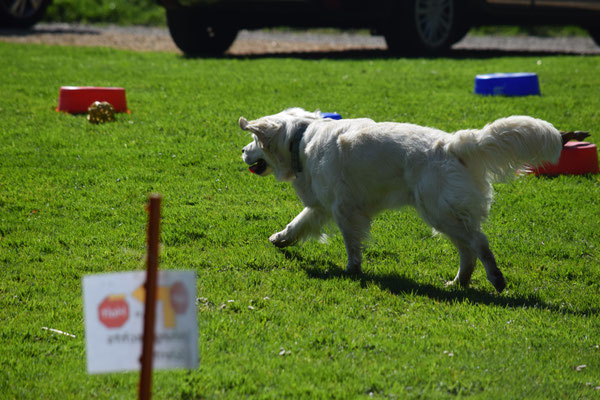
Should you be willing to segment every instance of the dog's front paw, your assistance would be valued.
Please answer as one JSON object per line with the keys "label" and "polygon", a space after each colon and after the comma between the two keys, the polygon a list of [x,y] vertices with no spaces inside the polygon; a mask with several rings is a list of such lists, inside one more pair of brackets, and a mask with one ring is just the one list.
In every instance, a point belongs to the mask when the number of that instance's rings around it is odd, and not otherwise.
{"label": "dog's front paw", "polygon": [[456,281],[454,280],[450,281],[446,281],[445,283],[445,287],[457,287],[458,285]]}
{"label": "dog's front paw", "polygon": [[470,284],[469,282],[462,282],[457,279],[455,279],[451,281],[447,281],[445,284],[445,287],[464,288],[468,288]]}
{"label": "dog's front paw", "polygon": [[279,248],[282,248],[287,247],[294,244],[295,242],[286,237],[282,232],[280,232],[273,234],[268,240],[274,245]]}

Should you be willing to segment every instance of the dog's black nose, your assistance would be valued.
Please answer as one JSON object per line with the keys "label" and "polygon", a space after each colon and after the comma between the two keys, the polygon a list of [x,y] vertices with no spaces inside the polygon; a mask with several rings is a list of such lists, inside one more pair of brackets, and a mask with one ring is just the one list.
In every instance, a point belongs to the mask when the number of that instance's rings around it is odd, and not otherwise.
{"label": "dog's black nose", "polygon": [[245,150],[243,148],[242,150],[242,154],[244,154]]}

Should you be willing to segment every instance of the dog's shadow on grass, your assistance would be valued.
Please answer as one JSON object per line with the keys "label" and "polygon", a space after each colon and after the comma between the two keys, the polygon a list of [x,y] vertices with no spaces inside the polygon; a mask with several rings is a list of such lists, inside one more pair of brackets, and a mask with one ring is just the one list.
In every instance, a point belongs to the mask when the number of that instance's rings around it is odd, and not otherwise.
{"label": "dog's shadow on grass", "polygon": [[498,294],[474,288],[445,288],[442,283],[435,285],[416,281],[408,277],[393,273],[383,274],[367,271],[360,274],[349,274],[338,265],[330,261],[326,263],[326,269],[315,267],[313,262],[294,252],[282,248],[282,252],[286,258],[296,260],[310,278],[323,280],[334,279],[349,279],[360,282],[361,286],[365,287],[369,284],[375,284],[383,290],[398,296],[409,294],[426,297],[440,302],[455,303],[462,303],[466,301],[472,303],[499,306],[505,308],[532,308],[551,311],[556,313],[589,316],[600,314],[600,308],[587,308],[583,310],[570,310],[547,303],[534,294],[525,296],[512,294]]}

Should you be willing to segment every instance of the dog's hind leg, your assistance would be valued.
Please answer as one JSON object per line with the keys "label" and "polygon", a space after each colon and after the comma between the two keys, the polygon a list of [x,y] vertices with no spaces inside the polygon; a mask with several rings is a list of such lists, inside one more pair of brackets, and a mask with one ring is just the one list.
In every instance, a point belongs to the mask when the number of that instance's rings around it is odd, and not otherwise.
{"label": "dog's hind leg", "polygon": [[461,260],[459,271],[453,283],[465,284],[469,282],[476,262],[475,256],[483,263],[488,279],[499,293],[503,291],[506,285],[504,277],[498,268],[493,254],[490,249],[486,236],[481,232],[480,223],[488,214],[491,195],[487,190],[480,190],[473,184],[462,185],[461,182],[469,182],[470,177],[461,175],[459,179],[451,180],[446,178],[441,188],[430,182],[440,182],[433,179],[424,183],[416,193],[416,207],[423,219],[435,229],[449,237],[458,248]]}
{"label": "dog's hind leg", "polygon": [[460,260],[460,266],[457,274],[454,280],[447,282],[446,286],[459,285],[463,287],[468,287],[470,283],[473,272],[476,265],[477,257],[469,245],[460,240],[452,240],[454,244],[457,248],[459,252]]}
{"label": "dog's hind leg", "polygon": [[302,212],[289,223],[284,230],[274,234],[269,238],[270,242],[274,245],[281,248],[293,245],[299,241],[310,236],[315,236],[319,234],[322,226],[328,219],[327,215],[320,209],[311,207],[305,207]]}
{"label": "dog's hind leg", "polygon": [[485,267],[487,278],[500,294],[505,289],[506,285],[505,279],[502,273],[498,268],[495,258],[489,247],[489,244],[487,238],[481,231],[475,233],[474,239],[471,243],[472,248],[477,254],[477,256],[481,261]]}
{"label": "dog's hind leg", "polygon": [[[457,284],[467,286],[470,281],[476,262],[476,258],[479,258],[483,264],[486,271],[487,278],[499,293],[504,290],[506,283],[503,275],[497,266],[495,258],[489,247],[487,237],[481,231],[477,223],[463,219],[458,218],[451,213],[439,213],[436,215],[429,214],[422,212],[423,218],[438,231],[449,237],[458,249],[460,256],[460,265],[459,270],[454,280],[450,284]],[[452,220],[452,224],[447,222]]]}
{"label": "dog's hind leg", "polygon": [[495,258],[489,247],[488,239],[480,230],[454,229],[445,231],[438,229],[449,237],[458,249],[460,256],[460,266],[456,278],[448,284],[454,284],[458,283],[462,286],[467,286],[469,282],[475,266],[478,257],[483,264],[486,271],[487,278],[500,294],[506,286],[505,278],[497,266]]}

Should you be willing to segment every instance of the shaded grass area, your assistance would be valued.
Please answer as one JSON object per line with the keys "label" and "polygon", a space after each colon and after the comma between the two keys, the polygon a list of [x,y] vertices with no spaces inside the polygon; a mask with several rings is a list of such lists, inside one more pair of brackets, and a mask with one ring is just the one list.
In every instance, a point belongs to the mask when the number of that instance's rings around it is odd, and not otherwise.
{"label": "shaded grass area", "polygon": [[[187,59],[173,54],[143,54],[107,49],[82,49],[0,43],[3,100],[0,104],[0,315],[0,393],[9,398],[134,398],[138,379],[135,373],[87,376],[80,280],[85,274],[143,269],[146,216],[144,208],[148,193],[159,192],[163,195],[161,268],[197,270],[200,358],[199,370],[156,372],[154,387],[155,398],[500,398],[594,398],[597,394],[600,344],[598,316],[600,271],[597,203],[600,193],[599,176],[540,178],[528,176],[495,185],[496,197],[485,231],[508,282],[506,293],[496,295],[479,264],[471,289],[446,289],[443,283],[455,275],[459,259],[452,244],[434,235],[413,210],[383,213],[375,222],[365,255],[365,274],[359,278],[344,275],[345,251],[340,236],[334,234],[327,245],[315,241],[283,250],[274,249],[266,239],[302,209],[290,186],[250,175],[239,156],[249,137],[236,126],[240,114],[251,119],[293,106],[339,112],[346,118],[360,117],[418,123],[452,131],[468,127],[479,127],[499,117],[522,113],[551,121],[557,128],[591,130],[591,142],[598,143],[600,68],[597,57],[514,57],[479,59],[328,59],[260,58]],[[118,114],[116,123],[93,126],[84,117],[54,112],[60,85],[125,86],[131,114]],[[500,71],[537,71],[543,95],[523,98],[483,97],[472,95],[474,75]],[[45,326],[76,334],[75,339],[41,330]]]}
{"label": "shaded grass area", "polygon": [[44,20],[48,22],[64,22],[105,24],[166,26],[165,10],[155,0],[53,0],[47,11]]}

